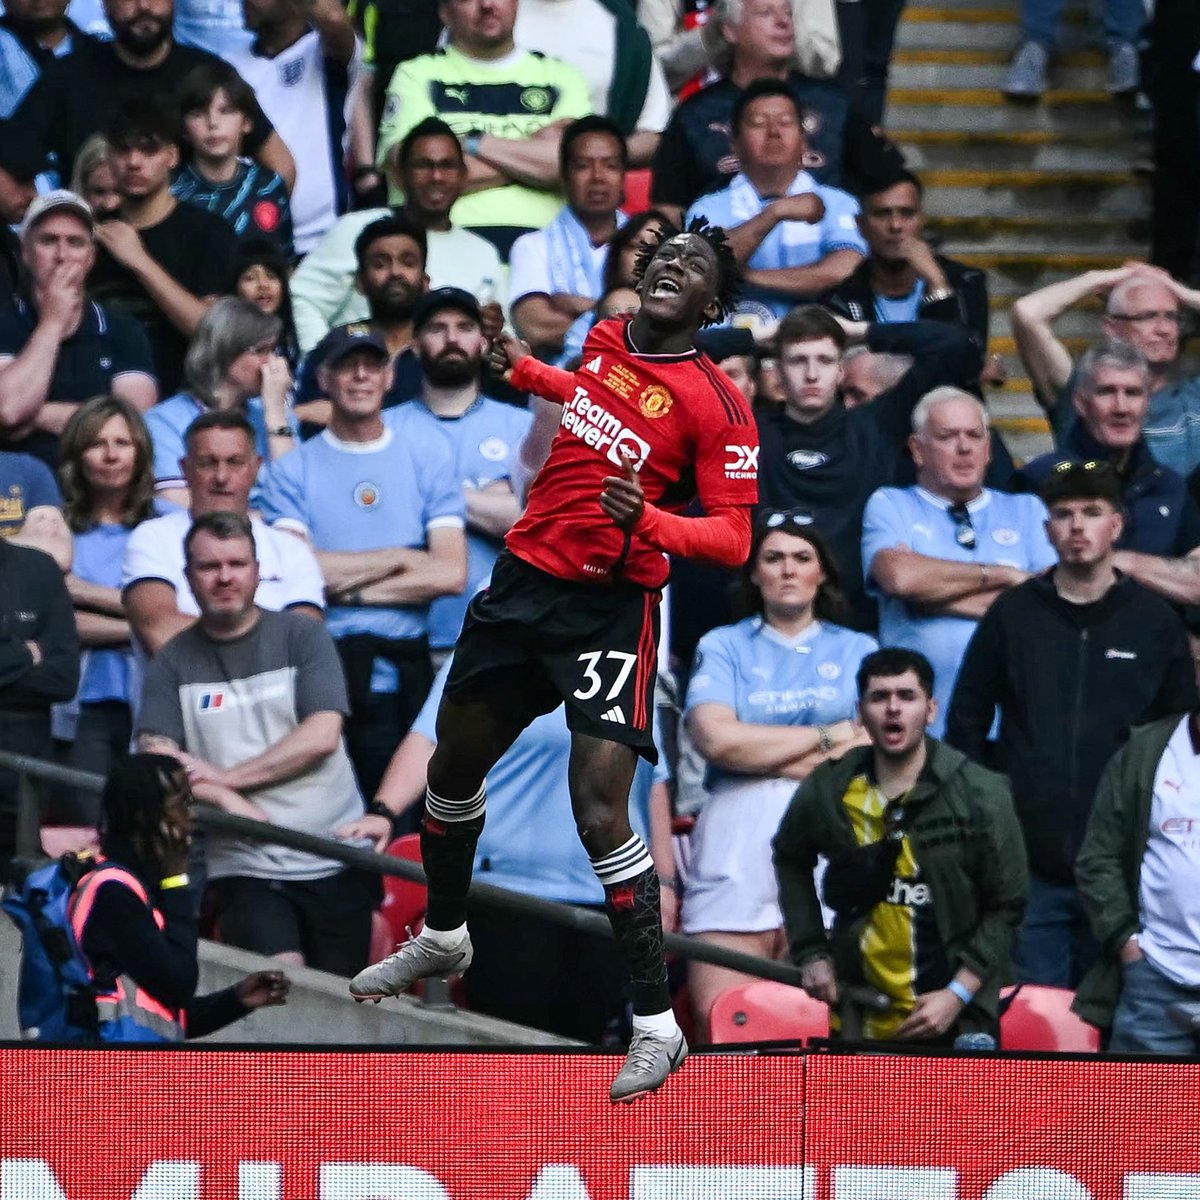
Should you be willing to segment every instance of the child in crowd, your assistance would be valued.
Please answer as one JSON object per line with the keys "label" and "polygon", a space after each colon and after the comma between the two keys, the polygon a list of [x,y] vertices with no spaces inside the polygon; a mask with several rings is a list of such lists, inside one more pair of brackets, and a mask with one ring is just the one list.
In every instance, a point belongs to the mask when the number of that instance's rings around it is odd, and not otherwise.
{"label": "child in crowd", "polygon": [[278,316],[282,322],[282,330],[277,351],[287,360],[289,368],[294,374],[301,358],[293,316],[291,298],[288,283],[289,271],[287,258],[277,244],[269,239],[244,239],[239,243],[238,270],[234,292],[238,296],[254,305],[267,315]]}
{"label": "child in crowd", "polygon": [[187,161],[180,168],[172,184],[172,193],[182,201],[204,208],[229,222],[240,240],[272,239],[289,257],[293,252],[292,225],[289,195],[280,175],[241,155],[243,140],[250,133],[255,103],[253,92],[232,67],[220,62],[196,67],[185,79],[179,94]]}

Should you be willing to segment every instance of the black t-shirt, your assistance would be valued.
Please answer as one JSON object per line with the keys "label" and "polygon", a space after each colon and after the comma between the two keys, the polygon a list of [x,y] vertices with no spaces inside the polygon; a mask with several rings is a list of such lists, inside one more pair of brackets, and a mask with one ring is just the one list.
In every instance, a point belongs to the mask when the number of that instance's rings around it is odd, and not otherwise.
{"label": "black t-shirt", "polygon": [[[177,203],[171,214],[157,225],[138,231],[148,253],[182,286],[198,298],[223,294],[230,290],[236,277],[237,239],[231,227],[222,218],[187,204]],[[179,388],[188,339],[172,325],[134,275],[99,246],[96,264],[89,278],[89,292],[107,307],[117,308],[139,320],[150,342],[160,394],[167,397]]]}
{"label": "black t-shirt", "polygon": [[[79,328],[60,345],[47,397],[51,401],[81,402],[99,394],[111,392],[113,380],[122,374],[139,373],[154,377],[154,368],[150,346],[145,333],[136,320],[121,311],[109,311],[90,301],[86,304]],[[16,310],[0,314],[0,357],[17,355],[22,351],[37,326],[37,313],[25,299],[18,299]],[[52,466],[57,466],[59,454],[58,438],[53,435],[35,433],[20,442],[5,442],[6,447],[33,454]]]}
{"label": "black t-shirt", "polygon": [[17,297],[24,274],[24,269],[19,238],[8,226],[0,224],[0,313],[10,312],[15,308]]}
{"label": "black t-shirt", "polygon": [[[132,68],[117,56],[112,43],[87,40],[67,56],[53,59],[25,96],[13,116],[40,139],[45,149],[55,154],[60,178],[68,180],[78,151],[89,136],[105,127],[128,100],[156,100],[173,95],[186,75],[198,65],[222,62],[214,54],[174,42],[164,62],[148,70]],[[252,157],[273,130],[271,124],[259,109],[242,151]]]}

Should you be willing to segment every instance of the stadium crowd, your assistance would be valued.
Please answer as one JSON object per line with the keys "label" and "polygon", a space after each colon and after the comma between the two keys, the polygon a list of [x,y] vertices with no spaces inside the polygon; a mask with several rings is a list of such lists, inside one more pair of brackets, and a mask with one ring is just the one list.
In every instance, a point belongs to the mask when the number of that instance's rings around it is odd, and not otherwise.
{"label": "stadium crowd", "polygon": [[[5,0],[0,54],[0,747],[108,775],[131,747],[183,763],[195,802],[380,849],[416,829],[440,693],[468,601],[486,580],[549,447],[534,417],[548,401],[516,392],[488,355],[506,325],[545,362],[578,369],[595,323],[637,312],[643,251],[699,217],[724,228],[745,278],[732,319],[697,340],[755,409],[760,446],[725,448],[760,484],[751,555],[744,572],[674,561],[660,656],[659,768],[639,768],[630,807],[661,879],[666,927],[751,954],[795,958],[811,994],[837,1005],[839,984],[868,983],[892,1005],[867,1034],[936,1040],[994,1024],[999,985],[1015,980],[1079,990],[1080,1011],[1113,1031],[1113,1048],[1194,1054],[1195,1039],[1163,1014],[1200,993],[1200,721],[1189,629],[1200,629],[1200,379],[1180,364],[1200,303],[1200,189],[1156,183],[1155,260],[1051,283],[1014,304],[1016,345],[1054,431],[1055,451],[1018,464],[990,421],[987,274],[936,252],[924,233],[924,187],[882,129],[888,65],[903,0],[641,0],[350,0]],[[193,846],[188,870],[195,907],[227,943],[351,976],[367,964],[379,882],[328,858],[211,835]],[[472,909],[471,1007],[595,1042],[613,1034],[623,986],[611,945],[542,922]],[[545,898],[599,908],[602,893],[569,815],[567,727],[560,710],[526,729],[495,770],[475,877]],[[1199,162],[1200,11],[1161,3],[1151,27],[1159,154]],[[1026,0],[1008,92],[1029,99],[1044,89],[1060,5]],[[1113,96],[1137,91],[1141,4],[1112,1],[1106,19]],[[1053,330],[1058,316],[1097,297],[1105,308],[1100,339],[1076,362]],[[694,962],[686,991],[701,1038],[716,997],[742,977]],[[96,803],[67,791],[48,798],[47,824],[99,825]],[[0,772],[0,872],[16,838],[16,779]],[[640,402],[652,418],[689,398],[655,393]]]}

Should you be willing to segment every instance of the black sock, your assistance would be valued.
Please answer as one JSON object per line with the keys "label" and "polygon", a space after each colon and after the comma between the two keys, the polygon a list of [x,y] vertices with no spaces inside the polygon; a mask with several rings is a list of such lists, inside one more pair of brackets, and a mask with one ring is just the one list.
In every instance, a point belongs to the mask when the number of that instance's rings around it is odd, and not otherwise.
{"label": "black sock", "polygon": [[651,868],[624,882],[604,885],[606,911],[617,942],[627,962],[631,981],[633,1012],[640,1017],[670,1011],[671,1005],[664,954],[660,902],[660,886],[656,872]]}
{"label": "black sock", "polygon": [[425,914],[425,923],[430,929],[449,930],[467,923],[467,894],[475,858],[475,845],[484,829],[484,791],[481,787],[477,795],[457,807],[472,813],[466,821],[445,821],[443,811],[449,803],[427,791],[425,819],[421,821],[421,862],[425,864],[425,874],[430,882],[430,899]]}

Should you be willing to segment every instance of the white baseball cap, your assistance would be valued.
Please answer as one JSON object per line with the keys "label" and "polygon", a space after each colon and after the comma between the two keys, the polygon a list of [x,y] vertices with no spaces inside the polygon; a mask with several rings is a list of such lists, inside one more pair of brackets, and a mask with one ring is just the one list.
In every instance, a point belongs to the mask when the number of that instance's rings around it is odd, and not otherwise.
{"label": "white baseball cap", "polygon": [[20,228],[22,238],[26,236],[40,221],[54,212],[62,210],[71,212],[80,217],[94,234],[95,218],[90,205],[79,195],[67,189],[56,189],[51,191],[37,195],[30,204]]}

